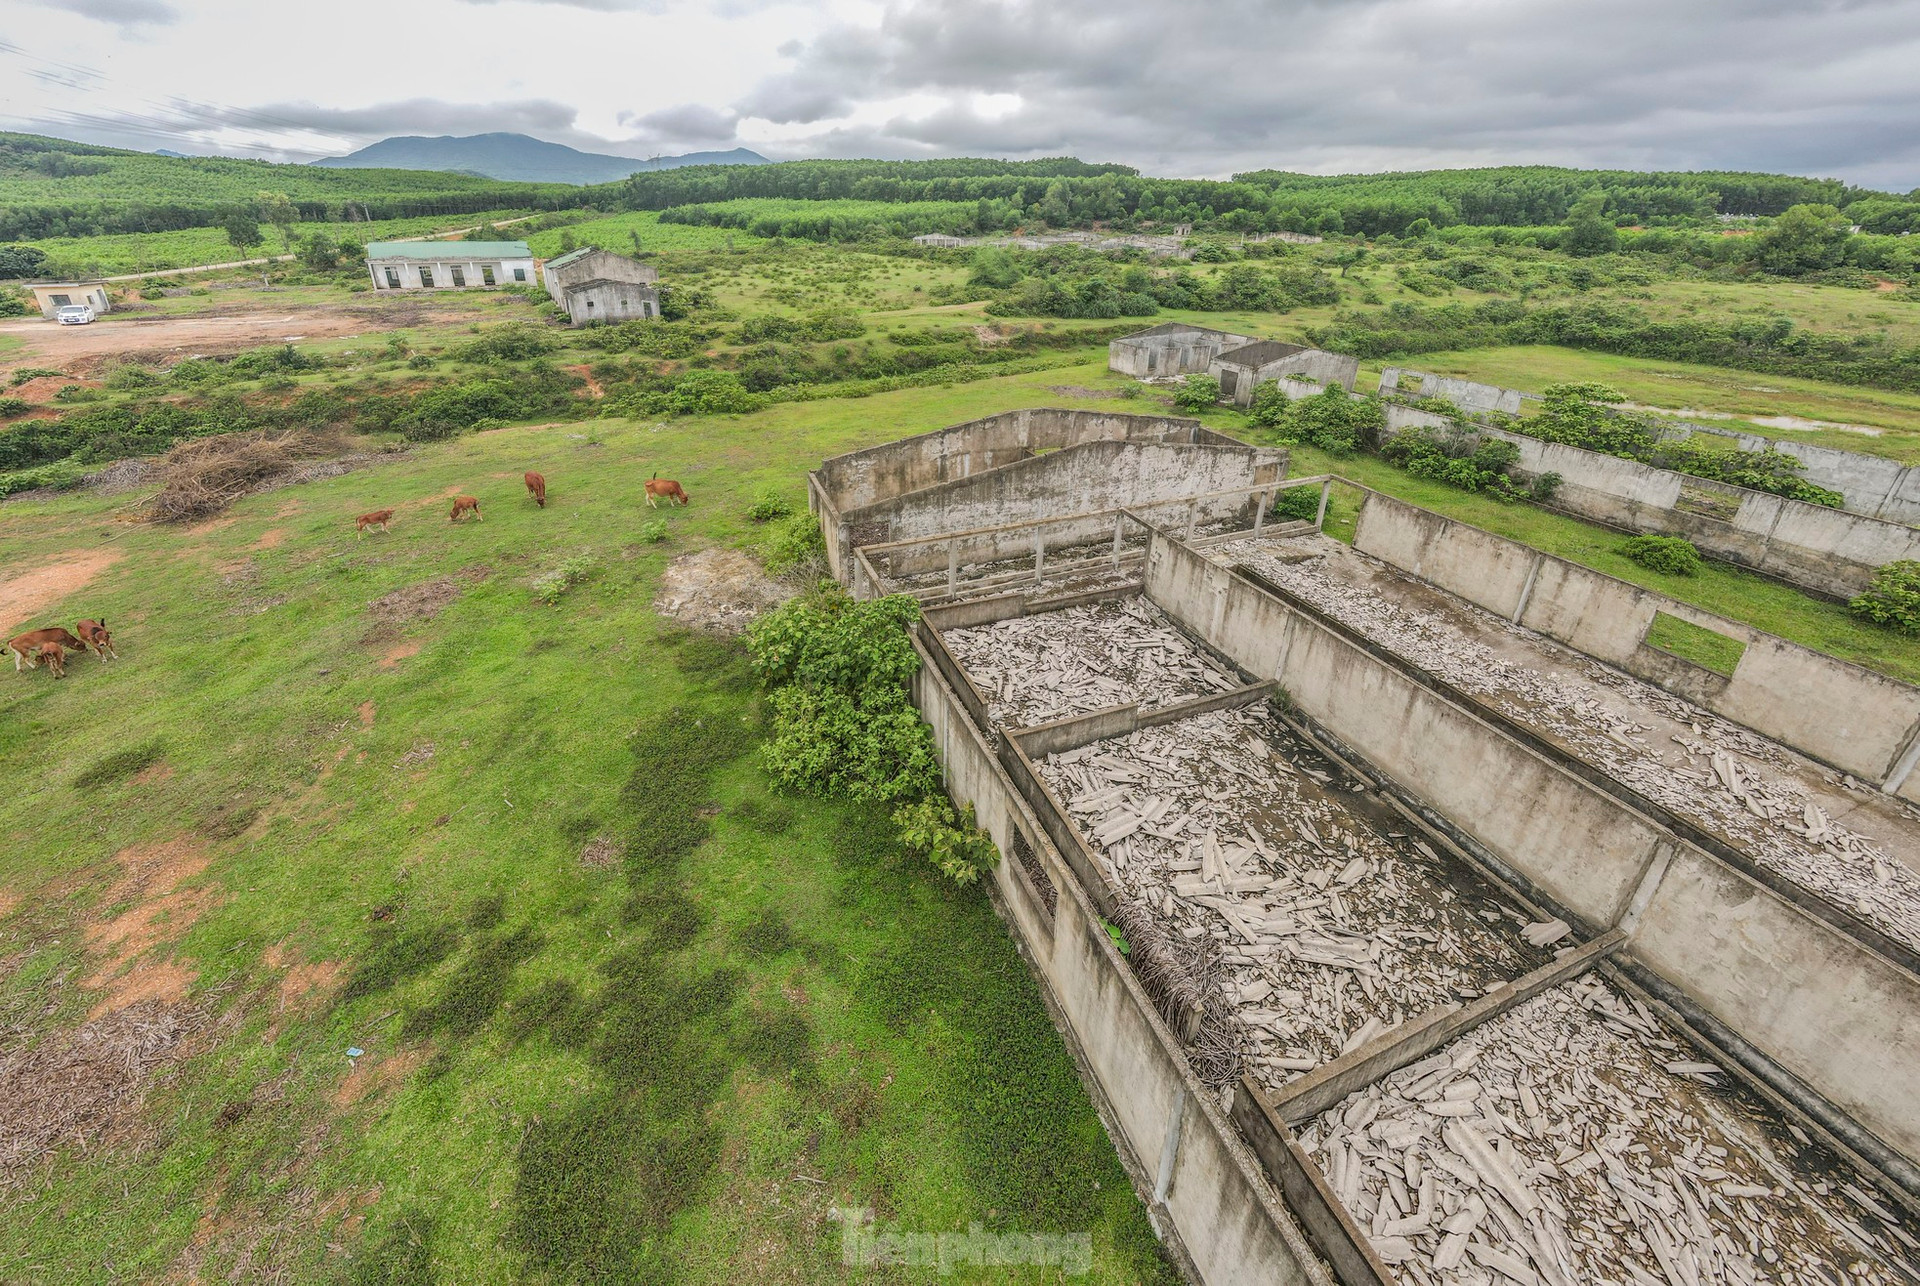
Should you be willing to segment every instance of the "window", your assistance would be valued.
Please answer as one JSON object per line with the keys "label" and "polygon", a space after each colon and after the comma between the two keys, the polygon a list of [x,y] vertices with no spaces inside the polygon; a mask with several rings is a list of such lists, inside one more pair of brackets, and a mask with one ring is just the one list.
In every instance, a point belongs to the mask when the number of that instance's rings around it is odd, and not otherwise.
{"label": "window", "polygon": [[431,288],[435,285],[431,268],[426,267],[419,268],[419,276],[422,287]]}
{"label": "window", "polygon": [[452,285],[456,287],[465,287],[466,283],[463,265],[455,265],[450,268]]}
{"label": "window", "polygon": [[386,287],[390,289],[401,289],[401,281],[397,268],[387,267],[384,271],[386,282]]}
{"label": "window", "polygon": [[67,306],[71,304],[71,297],[65,294],[55,294],[51,296],[54,306],[59,307]]}
{"label": "window", "polygon": [[523,282],[526,280],[525,269],[516,267],[513,271],[515,282]]}
{"label": "window", "polygon": [[490,287],[496,284],[493,267],[484,264],[481,268],[483,284]]}

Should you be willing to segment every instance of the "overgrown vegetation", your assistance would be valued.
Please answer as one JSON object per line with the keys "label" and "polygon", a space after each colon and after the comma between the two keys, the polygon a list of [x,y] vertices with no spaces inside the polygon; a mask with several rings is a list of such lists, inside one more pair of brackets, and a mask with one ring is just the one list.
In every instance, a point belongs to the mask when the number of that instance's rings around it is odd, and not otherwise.
{"label": "overgrown vegetation", "polygon": [[1703,561],[1696,547],[1684,538],[1649,534],[1634,537],[1621,544],[1620,552],[1643,566],[1666,575],[1695,576],[1701,571]]}
{"label": "overgrown vegetation", "polygon": [[1920,560],[1895,560],[1877,569],[1868,591],[1850,600],[1849,609],[1855,616],[1909,635],[1920,635]]}

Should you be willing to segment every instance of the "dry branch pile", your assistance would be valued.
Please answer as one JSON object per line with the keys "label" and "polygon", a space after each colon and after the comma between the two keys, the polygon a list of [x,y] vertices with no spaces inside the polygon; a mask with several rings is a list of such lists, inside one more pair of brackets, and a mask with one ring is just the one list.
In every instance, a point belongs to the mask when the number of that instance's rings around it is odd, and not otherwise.
{"label": "dry branch pile", "polygon": [[162,487],[144,505],[144,517],[157,522],[190,522],[212,517],[240,498],[266,489],[341,474],[372,457],[346,454],[345,441],[334,436],[300,432],[276,433],[262,430],[193,439],[176,445],[161,460]]}

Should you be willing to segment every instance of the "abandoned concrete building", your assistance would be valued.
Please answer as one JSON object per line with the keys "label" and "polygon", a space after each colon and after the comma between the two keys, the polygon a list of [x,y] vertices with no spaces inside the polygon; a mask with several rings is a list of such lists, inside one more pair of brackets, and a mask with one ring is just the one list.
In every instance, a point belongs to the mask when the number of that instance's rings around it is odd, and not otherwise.
{"label": "abandoned concrete building", "polygon": [[1336,384],[1351,392],[1358,375],[1358,358],[1269,340],[1223,351],[1210,362],[1206,371],[1220,382],[1222,398],[1242,407],[1249,405],[1258,384],[1293,378],[1319,389]]}
{"label": "abandoned concrete building", "polygon": [[1205,373],[1213,359],[1223,351],[1254,342],[1253,337],[1215,330],[1180,322],[1168,322],[1112,341],[1109,345],[1109,369],[1136,378],[1149,378]]}
{"label": "abandoned concrete building", "polygon": [[546,262],[542,267],[542,280],[550,296],[565,309],[573,326],[660,317],[658,271],[650,264],[593,246],[584,246]]}
{"label": "abandoned concrete building", "polygon": [[44,318],[53,319],[60,308],[75,305],[87,305],[97,315],[110,311],[111,304],[106,285],[97,281],[30,283],[28,287]]}
{"label": "abandoned concrete building", "polygon": [[[1920,689],[1327,474],[1290,479],[1285,450],[1249,446],[1187,420],[1036,408],[989,417],[827,460],[808,479],[833,573],[859,596],[908,593],[922,604],[914,694],[957,802],[970,804],[1004,856],[989,885],[1155,1229],[1189,1281],[1369,1286],[1913,1282],[1920,1269]],[[1660,617],[1740,644],[1731,673],[1712,672],[1653,641]],[[1276,517],[1280,491],[1317,491],[1313,520]],[[1321,530],[1336,501],[1354,533],[1338,542]]]}
{"label": "abandoned concrete building", "polygon": [[532,282],[536,262],[525,241],[375,241],[366,246],[366,261],[374,287],[383,290],[487,288]]}

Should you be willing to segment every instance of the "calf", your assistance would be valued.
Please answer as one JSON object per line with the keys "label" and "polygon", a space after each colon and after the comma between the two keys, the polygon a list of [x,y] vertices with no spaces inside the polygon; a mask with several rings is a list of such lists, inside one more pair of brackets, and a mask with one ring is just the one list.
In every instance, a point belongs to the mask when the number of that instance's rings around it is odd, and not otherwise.
{"label": "calf", "polygon": [[658,479],[657,474],[645,484],[646,499],[649,507],[657,507],[659,499],[664,499],[683,506],[689,503],[689,496],[678,481]]}
{"label": "calf", "polygon": [[84,645],[91,648],[103,662],[110,655],[117,659],[117,654],[112,645],[111,636],[103,620],[82,619],[77,623],[76,632]]}
{"label": "calf", "polygon": [[356,532],[358,537],[363,537],[366,531],[376,527],[383,532],[388,531],[388,524],[395,512],[392,507],[359,515],[356,519]]}
{"label": "calf", "polygon": [[449,522],[457,522],[463,513],[471,512],[474,518],[482,519],[478,498],[470,496],[458,496],[454,498]]}
{"label": "calf", "polygon": [[7,646],[14,656],[16,671],[20,670],[24,660],[27,668],[35,668],[37,664],[36,656],[50,647],[63,649],[68,648],[84,650],[82,641],[58,626],[26,632],[10,640]]}
{"label": "calf", "polygon": [[40,659],[45,661],[54,678],[65,678],[65,650],[60,643],[51,641],[42,645],[40,652]]}
{"label": "calf", "polygon": [[544,508],[546,497],[546,481],[543,475],[537,472],[529,471],[524,474],[524,481],[529,494],[536,502],[539,507]]}

